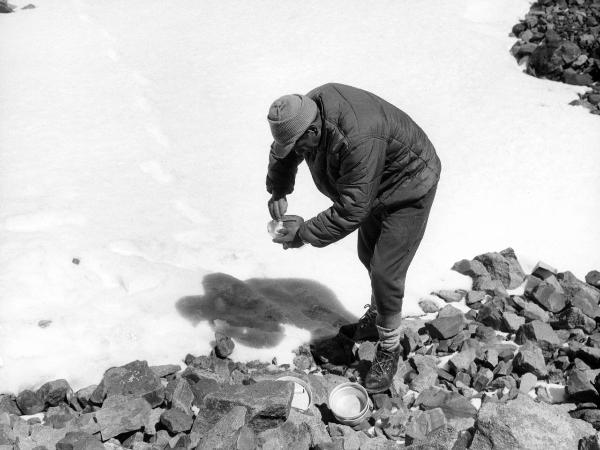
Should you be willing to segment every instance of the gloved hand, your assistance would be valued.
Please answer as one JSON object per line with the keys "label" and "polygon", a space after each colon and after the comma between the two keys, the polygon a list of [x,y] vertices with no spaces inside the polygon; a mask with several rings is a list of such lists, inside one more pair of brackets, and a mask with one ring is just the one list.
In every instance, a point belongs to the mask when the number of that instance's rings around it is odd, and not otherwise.
{"label": "gloved hand", "polygon": [[272,218],[277,220],[281,220],[285,214],[287,210],[288,203],[285,195],[283,196],[276,196],[274,193],[268,201],[268,207],[270,214]]}
{"label": "gloved hand", "polygon": [[298,234],[298,230],[304,221],[302,217],[295,215],[282,216],[282,220],[284,224],[284,228],[280,231],[278,236],[273,239],[273,242],[282,244],[284,249],[293,248],[298,248],[304,245],[304,243]]}

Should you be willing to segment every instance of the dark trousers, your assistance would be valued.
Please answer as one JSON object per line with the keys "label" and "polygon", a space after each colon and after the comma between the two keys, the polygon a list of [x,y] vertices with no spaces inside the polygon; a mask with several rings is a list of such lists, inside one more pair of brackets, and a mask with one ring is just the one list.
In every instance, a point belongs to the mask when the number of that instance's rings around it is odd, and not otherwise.
{"label": "dark trousers", "polygon": [[397,315],[399,321],[403,301],[406,275],[409,266],[423,237],[437,186],[434,186],[425,196],[418,200],[391,210],[374,211],[360,227],[358,234],[358,256],[369,272],[374,302],[379,316],[387,317]]}

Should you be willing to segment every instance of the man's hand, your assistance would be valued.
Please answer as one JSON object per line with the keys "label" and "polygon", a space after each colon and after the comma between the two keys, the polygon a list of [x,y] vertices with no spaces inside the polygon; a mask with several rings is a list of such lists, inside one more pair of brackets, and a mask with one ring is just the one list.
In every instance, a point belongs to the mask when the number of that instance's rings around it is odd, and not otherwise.
{"label": "man's hand", "polygon": [[277,220],[281,220],[286,213],[288,204],[287,203],[286,196],[275,196],[274,193],[268,202],[268,207],[270,214],[272,218]]}
{"label": "man's hand", "polygon": [[298,248],[304,245],[304,243],[298,235],[298,230],[304,221],[302,217],[294,215],[287,216],[283,216],[282,220],[284,224],[284,228],[279,233],[277,237],[273,239],[273,242],[282,244],[284,249],[293,248]]}

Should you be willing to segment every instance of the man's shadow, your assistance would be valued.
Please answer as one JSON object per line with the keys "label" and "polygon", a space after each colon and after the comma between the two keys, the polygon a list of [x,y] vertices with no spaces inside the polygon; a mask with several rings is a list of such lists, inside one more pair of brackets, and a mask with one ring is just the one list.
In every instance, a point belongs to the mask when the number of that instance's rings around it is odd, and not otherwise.
{"label": "man's shadow", "polygon": [[290,324],[311,332],[311,342],[326,340],[337,335],[341,325],[351,323],[356,320],[342,305],[331,290],[315,281],[304,279],[261,279],[255,278],[243,281],[223,273],[208,274],[203,280],[205,295],[187,296],[179,299],[176,304],[177,310],[195,325],[203,320],[207,320],[215,329],[246,345],[253,347],[274,347],[284,338],[283,324]]}

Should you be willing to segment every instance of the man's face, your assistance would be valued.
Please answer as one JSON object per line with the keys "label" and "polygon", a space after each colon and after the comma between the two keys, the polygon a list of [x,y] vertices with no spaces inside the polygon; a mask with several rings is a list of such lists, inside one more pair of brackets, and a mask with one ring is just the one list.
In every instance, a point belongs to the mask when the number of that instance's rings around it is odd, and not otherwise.
{"label": "man's face", "polygon": [[318,147],[320,135],[316,126],[311,125],[307,130],[298,140],[295,145],[293,149],[299,156],[304,156],[308,153],[314,150]]}

